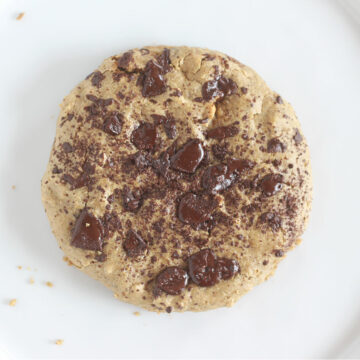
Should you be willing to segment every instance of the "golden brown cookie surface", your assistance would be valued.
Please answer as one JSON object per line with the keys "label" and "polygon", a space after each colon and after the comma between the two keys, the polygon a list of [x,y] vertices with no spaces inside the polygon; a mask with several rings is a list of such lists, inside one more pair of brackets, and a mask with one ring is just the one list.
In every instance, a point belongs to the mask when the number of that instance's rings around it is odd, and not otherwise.
{"label": "golden brown cookie surface", "polygon": [[308,149],[293,108],[277,94],[271,91],[264,82],[252,69],[221,53],[205,49],[182,47],[150,47],[131,51],[105,60],[102,65],[75,88],[62,102],[55,140],[47,170],[42,181],[43,201],[54,233],[62,249],[72,263],[113,290],[119,299],[156,311],[200,311],[233,304],[239,297],[270,276],[281,259],[304,231],[311,205],[311,174]]}

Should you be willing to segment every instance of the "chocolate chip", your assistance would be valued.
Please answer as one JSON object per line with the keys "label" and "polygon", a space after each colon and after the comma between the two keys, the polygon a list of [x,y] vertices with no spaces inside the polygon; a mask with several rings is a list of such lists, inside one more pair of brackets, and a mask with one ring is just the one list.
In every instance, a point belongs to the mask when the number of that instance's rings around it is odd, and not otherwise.
{"label": "chocolate chip", "polygon": [[236,136],[239,132],[239,128],[238,127],[234,125],[229,125],[231,126],[224,126],[215,128],[207,131],[206,134],[207,138],[211,138],[215,139],[220,140],[230,137]]}
{"label": "chocolate chip", "polygon": [[279,96],[277,96],[276,99],[276,103],[279,104],[283,104],[283,101],[281,97]]}
{"label": "chocolate chip", "polygon": [[157,130],[155,126],[149,123],[143,123],[136,129],[132,132],[131,138],[131,142],[140,150],[149,150],[153,149],[156,143],[157,137]]}
{"label": "chocolate chip", "polygon": [[275,250],[274,254],[276,258],[277,257],[283,257],[284,255],[284,251],[282,250]]}
{"label": "chocolate chip", "polygon": [[205,287],[212,286],[216,284],[220,280],[221,276],[220,272],[217,269],[216,255],[209,249],[204,249],[190,256],[188,260],[189,274],[194,283],[200,286]]}
{"label": "chocolate chip", "polygon": [[284,152],[286,149],[286,145],[281,142],[278,138],[273,138],[269,140],[267,144],[267,152],[270,153],[275,153]]}
{"label": "chocolate chip", "polygon": [[248,90],[246,87],[241,87],[240,89],[243,94],[247,94]]}
{"label": "chocolate chip", "polygon": [[261,215],[259,219],[260,223],[265,223],[275,232],[276,232],[280,229],[282,225],[282,221],[281,217],[277,214],[273,212],[266,212],[262,214]]}
{"label": "chocolate chip", "polygon": [[104,229],[101,221],[93,215],[85,208],[81,212],[77,219],[72,233],[72,237],[71,244],[72,246],[86,250],[90,250],[101,251],[103,244]]}
{"label": "chocolate chip", "polygon": [[217,98],[222,99],[224,96],[229,95],[236,93],[237,89],[237,85],[234,81],[223,76],[218,76],[216,79],[205,82],[202,87],[202,96],[205,101],[209,101]]}
{"label": "chocolate chip", "polygon": [[172,267],[168,267],[159,274],[156,279],[155,286],[156,290],[160,290],[170,295],[179,295],[187,285],[189,277],[186,271],[180,267],[174,266],[170,266]]}
{"label": "chocolate chip", "polygon": [[166,134],[169,139],[174,139],[177,135],[176,122],[174,118],[170,116],[171,117],[167,117],[165,121],[163,123],[164,129]]}
{"label": "chocolate chip", "polygon": [[219,273],[222,280],[227,280],[233,277],[235,274],[240,273],[240,269],[239,265],[237,261],[233,259],[223,258],[218,258],[217,261],[216,268]]}
{"label": "chocolate chip", "polygon": [[167,308],[165,309],[167,313],[171,313],[172,311],[172,307],[171,306],[167,306],[169,307],[165,307]]}
{"label": "chocolate chip", "polygon": [[92,85],[98,88],[102,87],[101,86],[101,82],[105,79],[105,76],[99,71],[97,71],[93,73],[91,81]]}
{"label": "chocolate chip", "polygon": [[280,174],[268,174],[261,180],[261,184],[260,185],[263,193],[267,196],[271,196],[275,194],[279,191],[280,191],[283,185],[283,176]]}
{"label": "chocolate chip", "polygon": [[211,219],[211,214],[214,210],[218,204],[216,201],[191,193],[187,193],[181,200],[179,205],[178,212],[178,216],[181,221],[192,226],[196,229],[199,229],[202,224],[207,220]]}
{"label": "chocolate chip", "polygon": [[137,257],[143,254],[147,248],[147,244],[146,243],[141,237],[139,234],[132,230],[131,229],[128,233],[126,238],[123,244],[123,247],[126,252],[127,256],[132,257]]}
{"label": "chocolate chip", "polygon": [[298,129],[295,129],[295,134],[293,138],[295,142],[296,145],[300,144],[302,142],[303,138]]}
{"label": "chocolate chip", "polygon": [[141,196],[140,191],[137,190],[133,192],[126,185],[123,190],[123,195],[122,193],[123,199],[123,204],[125,209],[131,212],[136,212],[140,208],[142,204],[142,200]]}
{"label": "chocolate chip", "polygon": [[201,143],[199,139],[195,139],[187,142],[171,159],[171,167],[177,170],[188,173],[194,173],[204,157],[204,151]]}
{"label": "chocolate chip", "polygon": [[62,145],[62,147],[65,153],[69,153],[73,152],[73,148],[69,142],[64,142]]}
{"label": "chocolate chip", "polygon": [[103,126],[103,130],[109,134],[112,135],[117,135],[121,133],[123,123],[122,116],[122,115],[117,112],[113,112],[106,117]]}
{"label": "chocolate chip", "polygon": [[124,69],[127,70],[129,63],[132,61],[133,57],[133,52],[131,51],[127,51],[129,52],[125,52],[117,61],[117,65],[119,69],[124,70]]}

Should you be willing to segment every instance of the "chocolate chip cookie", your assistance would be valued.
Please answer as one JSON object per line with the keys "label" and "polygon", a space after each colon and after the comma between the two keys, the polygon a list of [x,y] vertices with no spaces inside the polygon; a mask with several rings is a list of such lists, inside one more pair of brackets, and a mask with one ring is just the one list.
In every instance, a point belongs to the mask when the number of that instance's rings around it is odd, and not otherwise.
{"label": "chocolate chip cookie", "polygon": [[62,250],[74,265],[110,288],[118,299],[155,311],[200,311],[231,305],[254,286],[270,277],[286,253],[298,243],[307,223],[311,204],[312,183],[308,148],[293,109],[278,93],[273,92],[253,70],[234,59],[219,52],[199,48],[158,46],[131,50],[105,60],[97,70],[87,76],[63,101],[49,163],[42,181],[42,199],[53,231]]}

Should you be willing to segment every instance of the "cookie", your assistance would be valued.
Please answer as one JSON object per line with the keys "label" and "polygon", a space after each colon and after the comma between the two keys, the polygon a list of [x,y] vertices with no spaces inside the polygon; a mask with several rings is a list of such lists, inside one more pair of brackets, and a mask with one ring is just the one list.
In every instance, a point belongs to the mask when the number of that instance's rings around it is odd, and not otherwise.
{"label": "cookie", "polygon": [[42,181],[42,199],[55,237],[68,259],[78,268],[109,287],[118,299],[155,311],[201,311],[234,304],[242,295],[271,276],[288,251],[298,244],[307,222],[311,205],[312,187],[308,147],[293,109],[278,93],[273,92],[253,70],[234,59],[219,52],[199,48],[158,46],[131,50],[105,60],[98,69],[86,77],[63,101],[49,163]]}

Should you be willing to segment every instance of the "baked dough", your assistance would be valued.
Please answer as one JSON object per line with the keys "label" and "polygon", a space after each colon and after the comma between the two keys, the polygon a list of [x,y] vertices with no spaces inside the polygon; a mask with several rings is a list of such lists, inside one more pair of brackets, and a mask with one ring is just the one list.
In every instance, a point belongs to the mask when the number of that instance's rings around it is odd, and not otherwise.
{"label": "baked dough", "polygon": [[278,93],[273,92],[253,70],[221,52],[198,48],[157,46],[131,50],[107,59],[63,100],[49,163],[42,181],[42,198],[54,235],[68,259],[77,267],[110,288],[118,299],[155,311],[201,311],[234,304],[243,294],[272,275],[285,254],[296,245],[305,228],[310,211],[312,188],[308,147],[293,109]]}

